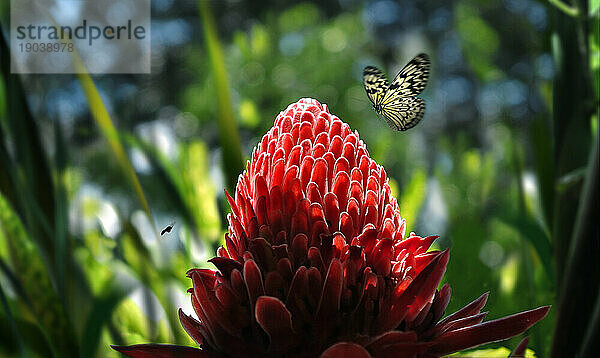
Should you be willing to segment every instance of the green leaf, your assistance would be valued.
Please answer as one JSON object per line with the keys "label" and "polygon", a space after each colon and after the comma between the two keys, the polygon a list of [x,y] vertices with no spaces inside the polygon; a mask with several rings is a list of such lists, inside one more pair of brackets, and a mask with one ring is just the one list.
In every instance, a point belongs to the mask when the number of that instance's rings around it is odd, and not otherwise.
{"label": "green leaf", "polygon": [[38,248],[28,235],[17,216],[4,197],[0,193],[0,239],[7,240],[8,248],[8,261],[23,284],[22,301],[31,303],[30,312],[37,321],[48,339],[52,344],[52,349],[55,355],[61,357],[67,357],[76,356],[78,349],[74,331],[64,307],[55,292],[48,272]]}
{"label": "green leaf", "polygon": [[519,231],[524,238],[532,244],[538,255],[549,279],[554,283],[554,270],[552,260],[552,247],[551,247],[548,234],[541,228],[539,224],[534,221],[530,214],[522,215],[516,215],[500,214],[499,219]]}
{"label": "green leaf", "polygon": [[210,2],[199,0],[198,4],[202,24],[205,43],[209,56],[212,74],[214,78],[216,99],[218,109],[217,114],[217,121],[221,148],[223,152],[224,170],[228,189],[233,191],[236,185],[238,176],[242,171],[244,167],[239,135],[234,116],[224,57],[219,40],[214,19],[210,9]]}
{"label": "green leaf", "polygon": [[[510,356],[511,351],[503,346],[499,348],[480,349],[465,351],[467,352],[461,352],[449,355],[449,357],[472,358],[505,358]],[[531,349],[527,349],[524,358],[535,358],[536,356],[535,352]]]}
{"label": "green leaf", "polygon": [[456,7],[455,13],[457,30],[460,36],[465,56],[473,70],[477,74],[480,79],[490,80],[500,77],[501,71],[493,64],[493,57],[498,50],[500,45],[500,41],[497,33],[482,17],[476,8],[465,2],[459,2]]}
{"label": "green leaf", "polygon": [[590,0],[589,5],[589,15],[592,16],[597,15],[597,13],[600,9],[600,0]]}

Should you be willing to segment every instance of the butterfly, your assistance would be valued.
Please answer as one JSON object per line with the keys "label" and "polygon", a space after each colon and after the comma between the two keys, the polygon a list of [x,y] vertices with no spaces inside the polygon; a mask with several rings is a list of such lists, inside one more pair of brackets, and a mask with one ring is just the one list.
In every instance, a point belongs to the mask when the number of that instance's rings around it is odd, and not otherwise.
{"label": "butterfly", "polygon": [[160,234],[162,236],[166,234],[171,232],[175,224],[175,222],[172,222],[164,228],[162,230]]}
{"label": "butterfly", "polygon": [[373,109],[379,114],[383,116],[390,127],[395,130],[404,131],[413,127],[422,119],[425,111],[425,103],[422,98],[415,97],[422,92],[426,85],[428,80],[430,69],[430,61],[427,54],[422,53],[413,58],[396,76],[390,85],[384,74],[378,68],[371,66],[364,67],[363,76],[363,81],[366,92],[373,105]]}

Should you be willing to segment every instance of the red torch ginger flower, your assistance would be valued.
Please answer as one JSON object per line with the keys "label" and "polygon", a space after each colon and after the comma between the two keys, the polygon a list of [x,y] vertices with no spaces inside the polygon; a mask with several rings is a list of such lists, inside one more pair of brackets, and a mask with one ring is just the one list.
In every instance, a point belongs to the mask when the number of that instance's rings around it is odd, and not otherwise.
{"label": "red torch ginger flower", "polygon": [[234,197],[226,194],[231,208],[226,244],[211,261],[218,270],[193,269],[188,272],[194,286],[190,290],[193,307],[198,319],[179,311],[182,326],[202,349],[150,344],[113,348],[131,357],[366,357],[437,357],[485,343],[509,338],[523,332],[545,316],[550,307],[542,307],[485,323],[486,312],[481,313],[489,294],[484,294],[460,310],[441,319],[452,294],[448,284],[437,290],[449,259],[449,251],[427,251],[437,236],[420,237],[412,234],[405,238],[405,225],[396,200],[391,194],[385,170],[370,157],[365,145],[346,123],[328,112],[327,106],[312,99],[302,99],[279,114],[273,126],[254,150],[246,171],[239,178]]}

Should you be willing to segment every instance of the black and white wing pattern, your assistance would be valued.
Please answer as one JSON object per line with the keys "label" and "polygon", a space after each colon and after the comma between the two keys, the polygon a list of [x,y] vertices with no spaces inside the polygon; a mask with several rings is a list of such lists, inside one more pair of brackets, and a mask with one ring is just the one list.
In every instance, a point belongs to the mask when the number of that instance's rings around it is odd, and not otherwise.
{"label": "black and white wing pattern", "polygon": [[430,62],[429,57],[425,54],[419,54],[408,63],[396,76],[390,85],[382,72],[376,68],[371,66],[366,67],[363,73],[363,79],[366,92],[371,101],[376,112],[382,115],[393,130],[403,131],[412,128],[422,119],[425,111],[425,102],[416,96],[420,94],[426,86],[429,76]]}
{"label": "black and white wing pattern", "polygon": [[390,127],[391,128],[398,131],[404,131],[413,127],[423,118],[425,111],[425,102],[421,98],[415,97],[400,97],[395,100],[382,107],[381,113]]}
{"label": "black and white wing pattern", "polygon": [[366,66],[363,72],[363,83],[368,96],[375,107],[380,104],[384,96],[387,92],[388,88],[388,83],[387,79],[383,73],[377,68],[372,66]]}
{"label": "black and white wing pattern", "polygon": [[430,61],[428,55],[424,54],[419,54],[410,61],[396,76],[389,86],[385,96],[384,95],[383,104],[387,100],[392,100],[394,96],[411,97],[419,95],[425,87],[428,81],[430,69]]}

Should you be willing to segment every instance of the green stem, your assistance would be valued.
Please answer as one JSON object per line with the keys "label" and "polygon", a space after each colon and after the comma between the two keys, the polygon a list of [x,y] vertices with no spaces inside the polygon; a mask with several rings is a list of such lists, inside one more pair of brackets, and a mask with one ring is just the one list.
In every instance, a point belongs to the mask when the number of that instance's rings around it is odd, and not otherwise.
{"label": "green stem", "polygon": [[555,7],[567,15],[572,17],[576,17],[580,14],[578,8],[570,6],[566,4],[559,0],[548,0],[550,4],[554,5]]}
{"label": "green stem", "polygon": [[[518,205],[519,215],[522,217],[527,217],[524,189],[522,184],[523,166],[522,154],[520,151],[520,147],[516,140],[514,140],[514,133],[513,135],[513,161],[515,169],[517,187],[518,197]],[[530,260],[531,259],[530,246],[529,242],[519,233],[519,237],[521,244],[522,255],[526,279],[526,283],[528,292],[527,298],[531,307],[535,306],[535,288],[533,270]],[[531,346],[539,348],[541,345],[541,341],[538,328],[533,328],[533,330]]]}
{"label": "green stem", "polygon": [[556,330],[552,350],[552,357],[561,357],[578,356],[583,348],[584,343],[583,338],[593,322],[591,315],[594,309],[600,285],[600,267],[597,260],[599,229],[597,220],[600,215],[600,205],[598,201],[600,174],[600,161],[598,137],[596,137],[594,150],[590,156],[588,170],[578,209],[572,237],[567,257],[568,258],[564,276],[564,284],[558,299]]}

